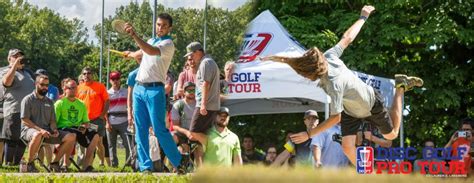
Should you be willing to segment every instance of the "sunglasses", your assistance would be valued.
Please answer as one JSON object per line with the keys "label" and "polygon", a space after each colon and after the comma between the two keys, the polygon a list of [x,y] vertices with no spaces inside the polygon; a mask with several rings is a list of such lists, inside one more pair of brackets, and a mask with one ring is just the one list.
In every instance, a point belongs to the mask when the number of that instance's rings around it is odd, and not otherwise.
{"label": "sunglasses", "polygon": [[39,85],[42,87],[48,87],[50,85],[48,84],[40,83]]}
{"label": "sunglasses", "polygon": [[186,92],[191,93],[195,93],[195,89],[189,89],[185,90]]}
{"label": "sunglasses", "polygon": [[113,81],[117,81],[121,79],[118,78],[117,78],[110,79]]}

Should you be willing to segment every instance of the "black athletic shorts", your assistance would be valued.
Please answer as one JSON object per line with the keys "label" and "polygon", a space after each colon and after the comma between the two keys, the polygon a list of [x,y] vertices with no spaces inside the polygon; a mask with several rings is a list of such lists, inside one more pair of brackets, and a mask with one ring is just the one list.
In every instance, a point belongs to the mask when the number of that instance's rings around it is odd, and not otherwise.
{"label": "black athletic shorts", "polygon": [[86,130],[84,134],[76,128],[72,127],[73,128],[66,128],[60,129],[67,132],[74,133],[76,134],[76,141],[83,147],[87,148],[93,139],[96,134],[97,134],[96,132],[89,129]]}
{"label": "black athletic shorts", "polygon": [[389,114],[387,110],[384,106],[384,99],[378,91],[374,90],[375,94],[375,102],[373,107],[371,110],[371,116],[362,119],[353,117],[347,114],[343,111],[341,114],[341,130],[342,136],[352,135],[356,135],[359,128],[363,121],[367,121],[371,124],[378,128],[382,134],[388,134],[393,130],[393,126],[392,121]]}
{"label": "black athletic shorts", "polygon": [[207,115],[204,116],[200,114],[200,107],[196,107],[194,111],[193,116],[191,122],[190,130],[191,132],[202,133],[207,133],[207,132],[215,123],[216,118],[219,111],[217,111],[207,110]]}

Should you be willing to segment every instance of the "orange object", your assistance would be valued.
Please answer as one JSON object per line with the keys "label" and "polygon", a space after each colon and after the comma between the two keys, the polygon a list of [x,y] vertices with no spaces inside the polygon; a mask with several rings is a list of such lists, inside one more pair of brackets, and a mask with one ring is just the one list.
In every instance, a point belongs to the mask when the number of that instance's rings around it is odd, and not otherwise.
{"label": "orange object", "polygon": [[94,81],[90,82],[85,82],[79,85],[77,89],[77,95],[76,93],[77,98],[84,102],[88,111],[88,116],[90,120],[92,120],[98,118],[102,112],[102,111],[104,107],[104,102],[109,99],[109,98],[108,94],[104,85],[98,82]]}

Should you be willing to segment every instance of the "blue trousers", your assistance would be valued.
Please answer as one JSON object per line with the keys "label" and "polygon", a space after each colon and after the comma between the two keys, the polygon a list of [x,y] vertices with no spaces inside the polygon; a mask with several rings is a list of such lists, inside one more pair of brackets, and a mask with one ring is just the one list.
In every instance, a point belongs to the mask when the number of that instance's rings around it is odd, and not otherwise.
{"label": "blue trousers", "polygon": [[160,86],[146,87],[136,84],[133,90],[133,106],[135,126],[135,133],[139,166],[140,171],[149,170],[153,170],[153,167],[149,152],[149,127],[152,126],[153,130],[159,141],[159,143],[166,155],[174,167],[178,167],[180,165],[181,157],[176,145],[172,138],[171,134],[165,125],[166,104],[164,87]]}

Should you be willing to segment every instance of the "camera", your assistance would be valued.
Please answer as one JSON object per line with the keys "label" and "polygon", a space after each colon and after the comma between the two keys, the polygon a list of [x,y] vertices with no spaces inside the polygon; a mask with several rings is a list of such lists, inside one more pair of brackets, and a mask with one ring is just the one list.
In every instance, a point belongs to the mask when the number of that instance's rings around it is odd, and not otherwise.
{"label": "camera", "polygon": [[461,138],[466,138],[471,136],[470,132],[468,131],[458,131],[457,136]]}
{"label": "camera", "polygon": [[98,132],[98,125],[90,123],[89,125],[89,129],[91,129],[93,131]]}
{"label": "camera", "polygon": [[334,135],[333,133],[332,140],[340,144],[342,144],[342,135],[340,134],[335,133]]}

